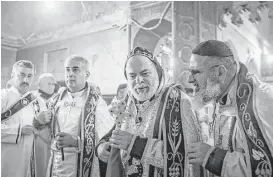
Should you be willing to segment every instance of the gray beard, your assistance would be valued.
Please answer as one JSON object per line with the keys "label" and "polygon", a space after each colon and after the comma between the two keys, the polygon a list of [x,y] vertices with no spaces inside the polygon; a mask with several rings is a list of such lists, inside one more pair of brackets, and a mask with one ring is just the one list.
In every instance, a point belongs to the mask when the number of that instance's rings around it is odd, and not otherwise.
{"label": "gray beard", "polygon": [[208,80],[208,84],[206,89],[200,93],[197,93],[197,95],[193,97],[192,101],[194,109],[197,110],[202,108],[209,103],[209,102],[214,101],[221,95],[220,83],[213,83],[209,81]]}
{"label": "gray beard", "polygon": [[205,104],[209,103],[209,102],[217,99],[221,94],[220,84],[219,83],[215,83],[217,84],[208,85],[207,89],[202,93],[203,101]]}
{"label": "gray beard", "polygon": [[135,90],[133,93],[133,97],[134,96],[136,100],[141,101],[145,101],[150,99],[150,97],[151,99],[154,94],[153,92],[152,94],[150,90],[148,93],[142,94],[141,93],[141,97],[139,94],[135,93]]}

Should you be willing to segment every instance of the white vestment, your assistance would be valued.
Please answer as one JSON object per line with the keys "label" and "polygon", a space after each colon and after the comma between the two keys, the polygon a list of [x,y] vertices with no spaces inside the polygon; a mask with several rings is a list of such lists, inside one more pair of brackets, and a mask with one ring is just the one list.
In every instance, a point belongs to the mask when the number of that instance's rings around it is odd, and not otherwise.
{"label": "white vestment", "polygon": [[[79,147],[82,143],[79,135],[81,130],[81,119],[88,94],[87,89],[76,93],[66,92],[62,99],[58,101],[56,107],[60,107],[56,117],[58,123],[55,124],[55,128],[56,132],[64,132],[78,137],[78,145]],[[76,147],[68,147],[64,148],[64,161],[62,161],[61,151],[57,149],[54,140],[52,140],[50,161],[47,176],[56,177],[77,177],[77,169],[78,157],[82,148],[82,147],[74,148]],[[100,97],[99,97],[95,115],[95,146],[98,142],[114,125],[114,120],[108,111],[107,103]],[[98,158],[94,155],[92,166],[92,177],[99,177],[99,171]]]}
{"label": "white vestment", "polygon": [[[49,142],[50,136],[50,128],[48,127],[45,128],[39,131],[37,131],[38,133],[35,137],[35,168],[36,166],[35,173],[35,177],[45,177],[46,175],[46,171],[50,155],[50,140]],[[46,103],[47,100],[43,98],[38,94],[40,93],[36,93],[36,95],[39,99],[40,100],[39,109],[40,107],[39,112],[47,110]]]}
{"label": "white vestment", "polygon": [[[34,135],[21,135],[21,127],[24,125],[32,125],[33,120],[35,116],[35,113],[33,105],[33,101],[12,116],[1,122],[1,147],[2,145],[1,152],[1,176],[6,177],[27,177],[30,169],[30,159],[32,154],[33,140]],[[19,100],[24,97],[31,92],[28,92],[21,96],[17,89],[13,87],[7,89],[1,90],[1,113],[6,111]]]}

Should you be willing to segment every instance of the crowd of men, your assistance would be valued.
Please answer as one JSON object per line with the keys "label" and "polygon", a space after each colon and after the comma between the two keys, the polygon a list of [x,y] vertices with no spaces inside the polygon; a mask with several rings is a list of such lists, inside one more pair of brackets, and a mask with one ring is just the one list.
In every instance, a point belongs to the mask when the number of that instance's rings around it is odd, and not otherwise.
{"label": "crowd of men", "polygon": [[[231,50],[226,43],[214,39],[200,43],[192,52],[190,62],[188,82],[195,90],[190,92],[178,83],[168,83],[165,79],[165,73],[157,60],[150,51],[141,47],[134,48],[128,56],[124,68],[124,73],[127,83],[120,85],[116,97],[108,107],[96,86],[87,82],[90,74],[88,60],[81,56],[71,56],[65,60],[64,65],[65,70],[64,79],[67,87],[62,87],[55,93],[56,80],[52,74],[47,73],[40,75],[38,81],[39,89],[34,92],[30,90],[35,73],[35,67],[30,61],[24,60],[17,61],[13,66],[8,88],[1,90],[1,176],[6,177],[178,177],[212,177],[216,176],[231,177],[273,177],[273,111],[273,86],[261,82],[258,77],[248,72],[244,64],[235,59]],[[206,142],[200,122],[201,118],[198,112],[209,104],[213,105],[213,120],[210,124],[211,142]]]}

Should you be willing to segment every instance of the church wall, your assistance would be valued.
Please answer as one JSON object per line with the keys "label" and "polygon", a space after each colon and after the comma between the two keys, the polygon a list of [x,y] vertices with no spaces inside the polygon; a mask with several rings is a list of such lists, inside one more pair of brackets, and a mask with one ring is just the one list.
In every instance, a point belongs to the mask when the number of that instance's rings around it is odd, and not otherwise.
{"label": "church wall", "polygon": [[231,24],[229,24],[222,30],[218,29],[218,39],[227,42],[231,47],[234,53],[237,60],[243,63],[248,67],[250,72],[256,74],[260,77],[260,63],[262,56],[263,58],[262,53],[260,48],[254,45],[259,43],[259,41],[254,37],[256,36],[245,34],[244,36],[239,33],[234,28]]}
{"label": "church wall", "polygon": [[3,88],[5,87],[7,82],[10,78],[13,64],[15,63],[16,59],[17,51],[14,49],[1,46],[1,88]]}
{"label": "church wall", "polygon": [[[205,40],[212,39],[216,39],[216,30],[215,26],[216,22],[216,2],[182,2],[175,1],[174,7],[175,15],[175,20],[175,34],[173,34],[175,37],[175,46],[171,47],[174,48],[173,68],[173,80],[180,82],[181,75],[183,75],[183,71],[189,67],[189,61],[192,49],[196,47],[199,43]],[[132,16],[141,24],[147,24],[155,19],[160,19],[161,16],[168,2],[163,2],[152,6],[132,10]],[[133,30],[132,41],[139,44],[141,42],[149,48],[154,49],[154,46],[148,46],[148,44],[153,45],[155,43],[148,40],[140,41],[137,37],[136,33],[139,28],[134,27]],[[165,15],[164,19],[171,22],[173,21],[172,10],[172,6]],[[162,36],[159,36],[158,39],[159,41]],[[154,36],[151,32],[151,36],[155,37]],[[167,33],[169,31],[164,31]]]}
{"label": "church wall", "polygon": [[70,55],[80,55],[84,56],[89,60],[91,75],[88,81],[94,83],[100,87],[102,94],[115,94],[119,84],[126,81],[123,73],[123,69],[127,53],[127,35],[125,31],[114,28],[82,36],[72,38],[64,40],[30,48],[19,50],[17,55],[16,60],[21,60],[26,59],[32,61],[37,68],[37,72],[32,89],[37,89],[37,79],[39,75],[45,72],[52,72],[59,82],[64,80],[64,72],[63,63],[66,57]]}

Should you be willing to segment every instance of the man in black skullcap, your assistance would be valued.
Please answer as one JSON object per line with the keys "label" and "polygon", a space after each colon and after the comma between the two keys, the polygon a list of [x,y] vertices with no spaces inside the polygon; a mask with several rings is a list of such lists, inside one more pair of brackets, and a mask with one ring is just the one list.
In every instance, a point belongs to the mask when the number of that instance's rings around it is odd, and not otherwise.
{"label": "man in black skullcap", "polygon": [[190,62],[190,70],[189,83],[194,84],[196,93],[192,101],[197,109],[209,103],[213,102],[215,106],[213,116],[214,120],[211,123],[211,137],[214,141],[214,144],[198,143],[189,144],[189,162],[193,164],[199,164],[206,168],[211,173],[216,176],[232,177],[253,177],[268,176],[272,177],[273,160],[272,156],[273,152],[273,87],[259,81],[257,77],[249,73],[245,65],[235,60],[232,52],[226,43],[214,40],[210,40],[201,43],[193,50]]}

